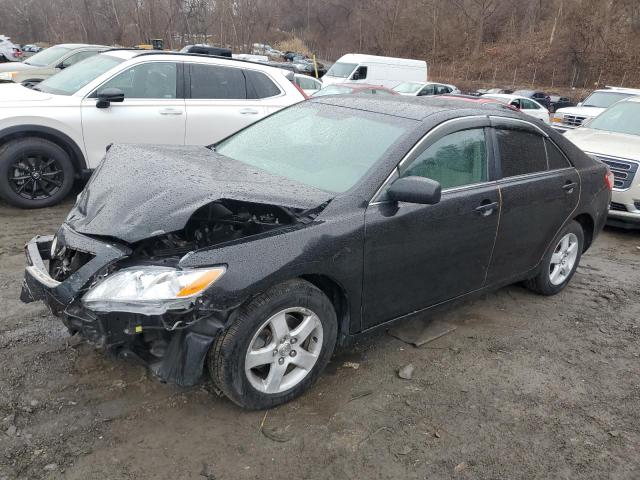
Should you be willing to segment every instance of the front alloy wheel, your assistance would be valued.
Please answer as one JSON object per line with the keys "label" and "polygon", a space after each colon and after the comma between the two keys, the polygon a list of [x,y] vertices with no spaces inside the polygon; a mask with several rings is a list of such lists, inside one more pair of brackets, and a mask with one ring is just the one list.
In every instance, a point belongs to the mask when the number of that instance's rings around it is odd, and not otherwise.
{"label": "front alloy wheel", "polygon": [[270,408],[294,399],[310,387],[330,360],[337,339],[337,324],[336,313],[330,300],[321,290],[305,280],[295,279],[277,285],[254,297],[232,314],[229,325],[217,337],[209,353],[208,368],[213,382],[231,400],[244,408],[255,409]]}
{"label": "front alloy wheel", "polygon": [[302,307],[292,307],[277,313],[261,325],[251,341],[245,357],[245,373],[250,383],[255,389],[265,393],[280,393],[296,386],[310,373],[317,362],[322,348],[323,334],[322,324],[316,314],[310,310]]}
{"label": "front alloy wheel", "polygon": [[15,139],[8,142],[0,147],[0,197],[10,204],[22,208],[40,208],[55,205],[65,198],[73,186],[75,171],[68,153],[58,145],[48,140],[40,138],[27,137]]}
{"label": "front alloy wheel", "polygon": [[56,159],[40,154],[37,153],[33,154],[25,154],[11,165],[8,178],[9,184],[15,194],[30,201],[46,199],[56,194],[62,187],[64,183],[64,171]]}

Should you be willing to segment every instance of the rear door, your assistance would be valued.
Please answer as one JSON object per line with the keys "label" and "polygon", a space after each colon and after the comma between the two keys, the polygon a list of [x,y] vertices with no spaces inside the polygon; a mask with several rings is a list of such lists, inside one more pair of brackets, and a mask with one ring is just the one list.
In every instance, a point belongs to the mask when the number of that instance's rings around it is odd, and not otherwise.
{"label": "rear door", "polygon": [[489,123],[487,119],[465,119],[440,128],[438,133],[427,137],[407,161],[399,166],[396,176],[423,176],[440,182],[443,189],[441,202],[434,205],[422,205],[403,202],[390,202],[385,200],[384,191],[372,201],[365,214],[364,297],[364,316],[363,325],[365,329],[386,321],[430,306],[480,288],[484,283],[494,244],[500,209],[498,187],[492,179],[492,149],[488,147],[485,125]]}
{"label": "rear door", "polygon": [[550,243],[577,206],[580,194],[580,179],[577,172],[564,155],[542,130],[527,122],[503,118],[492,117],[494,141],[498,180],[502,202],[502,209],[493,257],[487,280],[488,284],[499,283],[510,278],[520,276],[536,267]]}
{"label": "rear door", "polygon": [[214,143],[277,110],[282,108],[281,101],[284,93],[273,79],[263,72],[232,66],[204,63],[190,63],[188,67],[186,105],[187,116],[186,131],[186,144],[203,145]]}

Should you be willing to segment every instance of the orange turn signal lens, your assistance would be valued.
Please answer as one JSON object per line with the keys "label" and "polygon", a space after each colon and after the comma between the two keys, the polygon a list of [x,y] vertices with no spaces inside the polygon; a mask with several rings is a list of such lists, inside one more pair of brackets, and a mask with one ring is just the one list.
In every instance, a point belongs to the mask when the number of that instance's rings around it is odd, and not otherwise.
{"label": "orange turn signal lens", "polygon": [[225,273],[226,269],[221,267],[218,267],[205,271],[197,278],[186,285],[177,293],[176,297],[188,297],[203,291],[217,280]]}

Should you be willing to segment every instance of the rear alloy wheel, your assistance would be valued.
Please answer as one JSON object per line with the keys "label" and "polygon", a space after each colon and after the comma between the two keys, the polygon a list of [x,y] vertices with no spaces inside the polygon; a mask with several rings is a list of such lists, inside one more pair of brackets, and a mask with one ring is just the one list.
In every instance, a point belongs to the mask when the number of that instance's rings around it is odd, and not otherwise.
{"label": "rear alloy wheel", "polygon": [[579,264],[584,243],[584,233],[580,224],[576,221],[572,221],[564,227],[554,240],[551,247],[544,257],[539,271],[536,277],[530,279],[525,282],[525,286],[531,290],[544,295],[553,295],[564,289],[571,279]]}
{"label": "rear alloy wheel", "polygon": [[335,310],[328,297],[315,286],[303,280],[292,280],[273,287],[255,297],[236,311],[231,324],[216,338],[209,354],[209,372],[214,383],[231,400],[244,408],[255,409],[270,408],[296,398],[312,385],[328,362],[333,352],[337,336],[337,323]]}
{"label": "rear alloy wheel", "polygon": [[38,208],[50,206],[57,204],[68,194],[72,187],[74,178],[74,170],[68,155],[63,149],[50,141],[38,138],[26,138],[11,141],[4,145],[0,151],[0,197],[12,205],[23,208]]}

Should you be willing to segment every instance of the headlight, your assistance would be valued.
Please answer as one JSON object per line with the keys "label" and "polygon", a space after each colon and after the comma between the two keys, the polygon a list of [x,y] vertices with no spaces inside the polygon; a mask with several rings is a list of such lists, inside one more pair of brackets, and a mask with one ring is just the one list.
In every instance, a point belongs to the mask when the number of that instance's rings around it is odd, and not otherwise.
{"label": "headlight", "polygon": [[156,266],[145,267],[131,267],[116,272],[108,276],[89,291],[82,299],[83,304],[90,310],[101,312],[111,312],[115,311],[156,315],[162,314],[169,310],[177,310],[189,308],[200,294],[219,279],[226,271],[224,265],[210,268],[177,270],[173,268]]}
{"label": "headlight", "polygon": [[0,80],[11,81],[14,79],[18,72],[4,72],[0,73]]}
{"label": "headlight", "polygon": [[563,119],[563,115],[561,114],[553,114],[551,118],[551,122],[554,123],[562,123]]}

